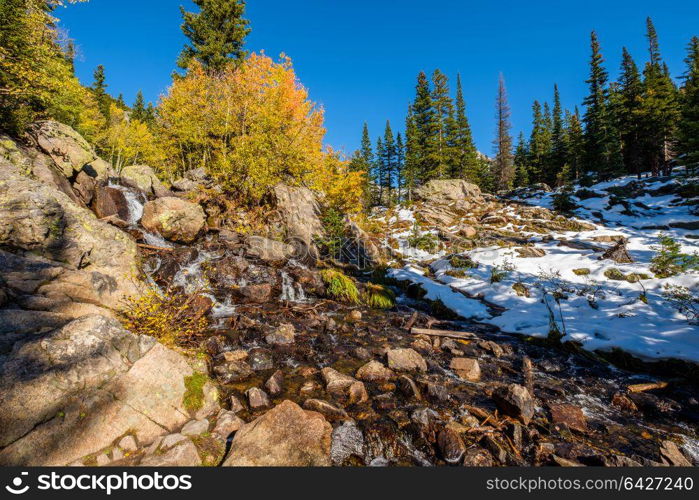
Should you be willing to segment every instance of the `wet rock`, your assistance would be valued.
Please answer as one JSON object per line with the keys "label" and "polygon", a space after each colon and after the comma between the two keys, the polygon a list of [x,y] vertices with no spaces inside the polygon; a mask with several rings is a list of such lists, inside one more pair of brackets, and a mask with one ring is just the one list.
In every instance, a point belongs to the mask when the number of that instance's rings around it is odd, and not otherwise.
{"label": "wet rock", "polygon": [[505,464],[507,461],[507,453],[502,445],[491,435],[487,435],[481,439],[480,444],[489,451],[496,460],[502,464]]}
{"label": "wet rock", "polygon": [[357,381],[350,385],[348,390],[349,404],[357,404],[362,403],[368,401],[369,396],[363,383],[358,381]]}
{"label": "wet rock", "polygon": [[309,399],[304,402],[303,409],[315,411],[325,416],[329,421],[334,422],[332,421],[347,419],[348,416],[344,409],[339,408],[324,400],[316,399]]}
{"label": "wet rock", "polygon": [[421,400],[422,398],[420,391],[416,383],[409,376],[405,375],[401,375],[398,380],[398,386],[400,390],[406,397],[415,399],[416,400]]}
{"label": "wet rock", "polygon": [[583,433],[587,432],[587,420],[584,414],[580,408],[574,405],[568,404],[554,404],[549,406],[552,422],[556,425],[564,425],[570,429]]}
{"label": "wet rock", "polygon": [[130,214],[127,200],[123,191],[113,187],[106,186],[97,189],[92,206],[98,218],[103,218],[112,216],[116,216],[120,220],[126,223],[130,219]]}
{"label": "wet rock", "polygon": [[437,444],[442,458],[449,464],[456,464],[461,461],[466,451],[466,446],[460,435],[456,432],[447,428],[443,428],[439,433],[437,437]]}
{"label": "wet rock", "polygon": [[249,352],[248,361],[251,368],[255,371],[261,371],[270,370],[274,367],[272,355],[269,351],[262,349],[254,349]]}
{"label": "wet rock", "polygon": [[259,236],[249,236],[246,241],[246,256],[258,259],[269,264],[277,264],[286,262],[294,253],[294,248],[280,241],[273,240]]}
{"label": "wet rock", "polygon": [[213,299],[208,296],[200,294],[196,294],[192,299],[190,303],[190,310],[189,314],[193,320],[197,320],[205,316],[212,310],[214,303]]}
{"label": "wet rock", "polygon": [[361,367],[360,367],[356,373],[356,378],[360,380],[371,382],[381,382],[386,381],[394,377],[394,372],[386,367],[381,363],[377,361],[371,361]]}
{"label": "wet rock", "polygon": [[392,393],[386,393],[378,395],[374,399],[374,407],[378,410],[384,411],[388,411],[393,410],[397,408],[397,401]]}
{"label": "wet rock", "polygon": [[400,371],[406,371],[427,372],[427,364],[422,356],[414,350],[407,348],[403,348],[399,349],[392,349],[387,352],[388,366],[392,369]]}
{"label": "wet rock", "polygon": [[218,414],[216,424],[212,432],[215,435],[222,439],[226,439],[234,432],[236,432],[246,423],[232,411],[221,410]]}
{"label": "wet rock", "polygon": [[246,391],[246,395],[248,399],[248,403],[251,409],[256,410],[268,407],[270,406],[270,402],[268,397],[266,393],[261,389],[256,387],[252,387]]}
{"label": "wet rock", "polygon": [[140,466],[159,467],[175,467],[200,466],[202,462],[196,447],[192,441],[186,439],[172,448],[163,452],[145,456],[141,461]]}
{"label": "wet rock", "polygon": [[638,407],[636,405],[629,397],[622,393],[618,392],[612,396],[611,404],[616,407],[629,412],[634,412],[638,411]]}
{"label": "wet rock", "polygon": [[130,165],[123,168],[120,173],[120,177],[128,181],[149,195],[153,195],[157,197],[167,197],[173,195],[160,181],[152,168],[146,165]]}
{"label": "wet rock", "polygon": [[362,312],[356,309],[351,311],[350,311],[345,318],[347,322],[354,323],[361,321],[362,317]]}
{"label": "wet rock", "polygon": [[339,395],[345,394],[352,384],[358,381],[350,376],[344,374],[330,367],[326,367],[321,370],[321,373],[326,384],[326,388],[329,393]]}
{"label": "wet rock", "polygon": [[331,456],[333,465],[339,466],[344,465],[347,460],[353,456],[363,460],[364,437],[362,432],[355,423],[348,421],[335,428],[332,433]]}
{"label": "wet rock", "polygon": [[510,384],[509,386],[497,388],[493,393],[493,399],[499,409],[504,413],[509,416],[519,420],[525,425],[529,423],[534,414],[534,402],[528,390],[523,386],[516,384]]}
{"label": "wet rock", "polygon": [[169,240],[182,243],[190,243],[194,241],[205,224],[205,215],[203,209],[197,204],[186,201],[176,197],[164,197],[145,203],[141,223],[146,230],[157,233]]}
{"label": "wet rock", "polygon": [[367,360],[371,359],[372,356],[368,349],[365,348],[360,346],[355,349],[353,354],[357,359],[362,360]]}
{"label": "wet rock", "polygon": [[317,393],[321,391],[321,385],[317,382],[313,380],[309,380],[304,382],[301,386],[299,390],[299,396],[308,396]]}
{"label": "wet rock", "polygon": [[246,362],[241,360],[236,361],[232,361],[217,365],[212,369],[217,378],[222,384],[242,381],[248,378],[254,374],[253,368]]}
{"label": "wet rock", "polygon": [[465,454],[463,460],[463,465],[467,467],[492,467],[494,464],[492,456],[487,450],[480,448],[470,448]]}
{"label": "wet rock", "polygon": [[230,411],[234,413],[237,413],[244,410],[245,409],[243,405],[239,399],[235,396],[231,396],[229,399],[230,403]]}
{"label": "wet rock", "polygon": [[641,467],[642,464],[628,457],[620,455],[611,455],[602,457],[602,465],[606,467]]}
{"label": "wet rock", "polygon": [[491,353],[497,358],[499,358],[504,355],[504,350],[500,345],[495,342],[491,341],[480,341],[478,344],[479,347]]}
{"label": "wet rock", "polygon": [[267,283],[263,283],[261,284],[253,284],[235,288],[233,292],[235,297],[239,302],[244,303],[262,304],[270,301],[273,293],[273,289],[271,285]]}
{"label": "wet rock", "polygon": [[476,381],[480,380],[481,372],[478,360],[473,358],[452,358],[450,364],[450,368],[455,371],[460,378],[470,381]]}
{"label": "wet rock", "polygon": [[413,412],[410,417],[411,421],[423,427],[428,427],[432,422],[438,418],[438,414],[430,408],[424,407],[423,408],[419,408],[414,411]]}
{"label": "wet rock", "polygon": [[447,388],[443,385],[439,383],[431,382],[427,382],[427,393],[430,398],[434,400],[441,401],[447,401],[449,398],[449,392]]}
{"label": "wet rock", "polygon": [[661,443],[659,451],[662,463],[672,466],[692,467],[692,463],[686,458],[675,443],[668,440],[666,440]]}
{"label": "wet rock", "polygon": [[283,386],[284,378],[282,370],[278,370],[266,381],[265,386],[269,393],[273,396],[280,394],[283,390]]}
{"label": "wet rock", "polygon": [[209,422],[205,418],[200,420],[193,420],[184,425],[180,432],[183,436],[195,436],[200,435],[208,431],[209,427]]}
{"label": "wet rock", "polygon": [[227,466],[331,466],[330,452],[332,428],[322,415],[316,412],[304,410],[294,403],[287,400],[241,428],[234,437],[229,454],[222,465]]}
{"label": "wet rock", "polygon": [[283,345],[290,344],[294,342],[296,332],[294,326],[288,323],[284,323],[276,327],[274,331],[267,335],[265,339],[267,343],[272,344]]}
{"label": "wet rock", "polygon": [[584,465],[576,461],[564,458],[554,454],[551,458],[555,465],[563,467],[583,467]]}

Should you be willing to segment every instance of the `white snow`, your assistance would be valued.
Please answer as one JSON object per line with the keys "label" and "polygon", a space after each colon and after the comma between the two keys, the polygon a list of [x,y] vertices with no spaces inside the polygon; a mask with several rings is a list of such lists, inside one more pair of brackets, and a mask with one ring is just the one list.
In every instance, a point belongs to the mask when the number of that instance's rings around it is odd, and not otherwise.
{"label": "white snow", "polygon": [[[695,271],[664,279],[654,278],[649,266],[662,233],[671,236],[681,243],[683,252],[692,253],[699,250],[699,240],[686,237],[696,231],[675,228],[657,229],[641,229],[648,226],[667,226],[673,222],[698,221],[699,216],[691,213],[692,206],[678,204],[676,195],[648,196],[627,199],[634,214],[624,214],[621,204],[606,210],[610,196],[602,190],[614,186],[623,186],[636,178],[626,177],[587,188],[605,196],[576,201],[582,207],[575,211],[577,218],[596,224],[596,229],[588,231],[552,233],[553,241],[544,241],[541,235],[530,234],[536,247],[547,251],[543,258],[521,258],[514,248],[480,248],[466,253],[479,267],[464,270],[468,275],[462,278],[448,275],[452,267],[442,253],[435,255],[408,248],[407,239],[411,231],[402,231],[395,234],[407,265],[391,271],[391,277],[420,284],[427,292],[427,299],[438,299],[459,315],[495,325],[507,332],[545,337],[550,331],[552,312],[558,329],[565,334],[564,340],[576,340],[589,350],[620,348],[642,358],[676,358],[699,362],[699,326],[688,322],[687,318],[664,299],[663,288],[666,284],[681,285],[699,295],[699,274]],[[598,260],[601,253],[558,245],[560,238],[606,247],[613,243],[592,241],[593,236],[622,235],[628,239],[627,247],[635,262],[631,264],[618,264],[610,260]],[[652,277],[642,280],[642,284],[611,280],[603,272],[613,267],[624,273],[644,273]],[[520,201],[551,209],[554,193],[541,193]],[[491,272],[495,266],[512,268],[500,282],[490,283]],[[491,315],[483,302],[476,298],[507,308],[504,313]],[[654,190],[677,180],[648,181],[645,188]],[[529,291],[529,297],[519,296],[511,286],[521,282]],[[573,269],[589,268],[589,276],[577,276]],[[403,208],[397,218],[403,220],[414,220]],[[434,277],[427,277],[423,269],[429,260]],[[566,298],[556,302],[553,291],[561,292]],[[603,223],[594,215],[595,211],[603,213]],[[645,289],[647,304],[639,299]]]}

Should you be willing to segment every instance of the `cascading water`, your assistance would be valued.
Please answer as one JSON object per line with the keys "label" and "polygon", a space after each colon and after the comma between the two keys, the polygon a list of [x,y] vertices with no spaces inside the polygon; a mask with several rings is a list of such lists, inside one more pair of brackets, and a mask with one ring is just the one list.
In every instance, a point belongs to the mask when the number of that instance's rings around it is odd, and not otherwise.
{"label": "cascading water", "polygon": [[280,297],[280,300],[283,300],[293,302],[302,302],[307,300],[305,293],[301,285],[294,281],[287,272],[282,270],[280,273],[282,280],[282,289]]}

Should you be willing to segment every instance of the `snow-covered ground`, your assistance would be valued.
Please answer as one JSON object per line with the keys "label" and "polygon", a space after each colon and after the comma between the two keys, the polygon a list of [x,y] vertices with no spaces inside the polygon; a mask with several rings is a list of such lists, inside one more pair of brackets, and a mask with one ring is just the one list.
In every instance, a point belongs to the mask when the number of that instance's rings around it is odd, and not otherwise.
{"label": "snow-covered ground", "polygon": [[[409,247],[408,240],[412,233],[403,228],[391,234],[398,242],[405,266],[390,271],[392,277],[421,284],[430,300],[438,299],[459,315],[495,325],[507,332],[538,336],[548,336],[553,321],[566,340],[580,341],[587,350],[619,348],[643,358],[677,358],[699,362],[699,325],[693,323],[662,295],[667,285],[683,286],[699,297],[699,274],[693,270],[668,278],[655,278],[649,267],[662,234],[669,235],[682,245],[682,251],[689,254],[699,251],[698,231],[669,227],[675,223],[699,221],[699,215],[691,212],[697,205],[680,204],[681,199],[675,194],[661,194],[674,180],[644,181],[644,190],[662,192],[625,198],[626,205],[609,206],[611,195],[605,189],[620,187],[625,194],[632,192],[634,177],[627,177],[585,188],[603,197],[573,198],[580,206],[574,213],[581,220],[594,224],[595,229],[578,232],[553,232],[548,235],[522,232],[516,225],[517,215],[511,205],[502,209],[512,221],[507,228],[529,237],[532,245],[545,251],[544,257],[521,257],[514,247],[480,247],[462,254],[478,264],[476,268],[458,268],[450,263],[448,249],[435,254]],[[600,260],[601,252],[558,245],[561,240],[606,247],[613,245],[610,241],[598,241],[603,236],[622,236],[628,239],[627,248],[635,263],[620,264],[608,259]],[[555,192],[539,192],[519,201],[551,209]],[[626,275],[634,273],[647,276],[639,281],[611,280],[604,272],[614,267]],[[413,212],[402,208],[394,217],[394,221],[414,221]],[[501,314],[489,312],[485,302],[507,308]],[[493,269],[503,277],[499,282],[490,283]],[[581,269],[590,270],[584,275],[572,271]],[[421,232],[435,232],[423,227]]]}

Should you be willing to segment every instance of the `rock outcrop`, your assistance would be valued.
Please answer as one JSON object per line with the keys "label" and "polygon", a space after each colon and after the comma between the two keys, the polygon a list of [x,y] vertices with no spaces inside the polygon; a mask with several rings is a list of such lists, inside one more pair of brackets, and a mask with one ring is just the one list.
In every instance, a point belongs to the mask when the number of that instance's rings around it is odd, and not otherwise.
{"label": "rock outcrop", "polygon": [[173,196],[170,192],[161,182],[157,177],[154,171],[150,166],[144,165],[131,165],[123,168],[120,172],[119,176],[134,185],[150,196],[161,197]]}
{"label": "rock outcrop", "polygon": [[319,216],[319,208],[318,203],[312,191],[304,187],[294,187],[278,183],[272,190],[272,200],[284,229],[287,242],[296,248],[297,257],[302,261],[306,257],[316,258],[318,254],[315,246],[314,239],[323,234],[323,226]]}

